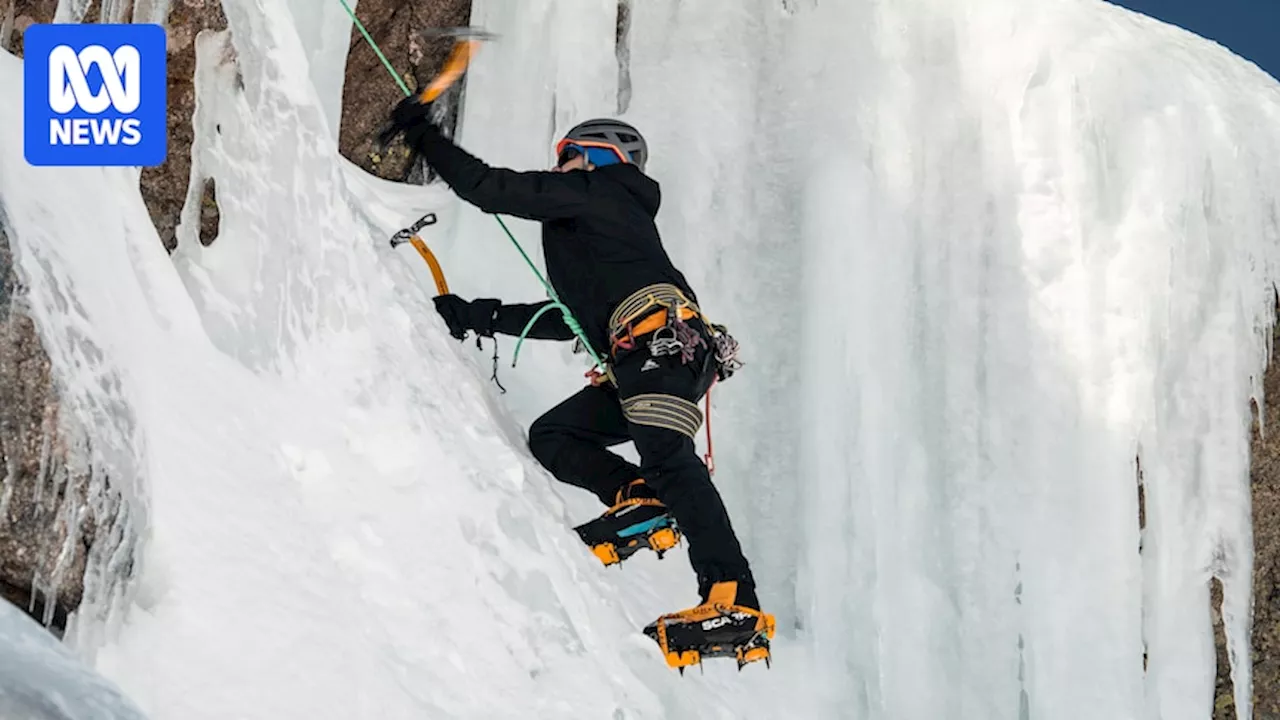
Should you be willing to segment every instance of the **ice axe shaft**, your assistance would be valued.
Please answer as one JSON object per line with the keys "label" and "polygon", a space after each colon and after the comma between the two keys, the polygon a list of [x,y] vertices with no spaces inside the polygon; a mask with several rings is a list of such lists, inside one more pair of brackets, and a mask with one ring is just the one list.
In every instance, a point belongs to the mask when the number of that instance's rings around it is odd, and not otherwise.
{"label": "ice axe shaft", "polygon": [[441,266],[432,252],[418,235],[419,231],[425,227],[437,223],[437,216],[433,213],[428,213],[412,225],[399,231],[391,238],[390,243],[393,248],[405,243],[410,243],[430,268],[439,296],[450,293]]}
{"label": "ice axe shaft", "polygon": [[487,31],[480,27],[468,26],[456,26],[454,27],[430,27],[420,30],[419,34],[426,39],[451,38],[460,39],[493,40],[498,38],[497,34]]}

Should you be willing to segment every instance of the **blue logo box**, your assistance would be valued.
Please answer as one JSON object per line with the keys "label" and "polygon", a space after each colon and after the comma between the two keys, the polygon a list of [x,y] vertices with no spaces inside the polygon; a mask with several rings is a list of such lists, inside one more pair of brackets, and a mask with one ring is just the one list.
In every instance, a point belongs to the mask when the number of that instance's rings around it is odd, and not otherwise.
{"label": "blue logo box", "polygon": [[24,33],[24,154],[29,164],[39,166],[155,166],[164,163],[167,153],[166,39],[162,26],[154,24],[35,24]]}

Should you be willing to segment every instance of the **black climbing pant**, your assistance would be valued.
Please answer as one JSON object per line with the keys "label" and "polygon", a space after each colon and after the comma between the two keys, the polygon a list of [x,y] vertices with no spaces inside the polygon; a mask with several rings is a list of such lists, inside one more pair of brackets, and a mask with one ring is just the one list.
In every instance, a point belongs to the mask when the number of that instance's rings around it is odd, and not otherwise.
{"label": "black climbing pant", "polygon": [[[689,543],[689,557],[704,599],[713,583],[731,579],[739,582],[739,602],[756,606],[753,579],[723,503],[705,465],[697,455],[693,437],[702,419],[695,403],[707,392],[714,376],[714,366],[703,347],[687,365],[678,356],[652,357],[647,349],[639,348],[617,358],[613,369],[618,388],[607,385],[584,388],[537,419],[529,430],[530,451],[557,479],[593,492],[605,505],[613,505],[618,490],[636,478],[643,478],[667,507]],[[639,468],[606,448],[633,440],[640,458]]]}

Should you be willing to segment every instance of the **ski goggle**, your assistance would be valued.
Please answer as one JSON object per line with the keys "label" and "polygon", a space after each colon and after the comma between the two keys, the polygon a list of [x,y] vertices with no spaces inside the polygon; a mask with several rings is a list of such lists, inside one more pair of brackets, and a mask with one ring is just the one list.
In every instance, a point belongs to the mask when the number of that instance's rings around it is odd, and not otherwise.
{"label": "ski goggle", "polygon": [[599,166],[621,163],[629,163],[630,159],[614,145],[599,142],[578,140],[571,140],[566,138],[557,144],[557,159],[556,168],[577,157],[585,154],[592,165]]}

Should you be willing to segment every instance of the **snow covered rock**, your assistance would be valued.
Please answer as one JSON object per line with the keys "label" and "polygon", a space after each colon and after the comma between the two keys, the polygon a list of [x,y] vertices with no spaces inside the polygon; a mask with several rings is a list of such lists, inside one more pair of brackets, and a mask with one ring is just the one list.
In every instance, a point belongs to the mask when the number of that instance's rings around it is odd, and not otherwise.
{"label": "snow covered rock", "polygon": [[79,529],[88,514],[78,511],[84,501],[81,478],[66,462],[66,434],[59,424],[62,419],[48,357],[42,349],[33,321],[22,309],[22,298],[14,298],[17,282],[5,232],[0,222],[0,595],[58,628],[64,627],[67,614],[81,602],[86,554]]}

